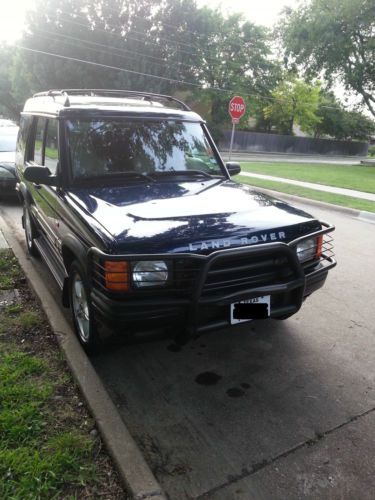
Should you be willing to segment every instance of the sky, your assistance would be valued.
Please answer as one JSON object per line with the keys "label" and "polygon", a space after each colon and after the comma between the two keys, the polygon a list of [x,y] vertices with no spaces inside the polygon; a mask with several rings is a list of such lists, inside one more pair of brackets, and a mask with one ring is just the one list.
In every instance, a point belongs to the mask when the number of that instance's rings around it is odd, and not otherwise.
{"label": "sky", "polygon": [[294,8],[299,4],[299,0],[235,0],[197,0],[198,5],[207,5],[211,7],[219,7],[225,13],[242,12],[247,20],[270,27],[275,23],[281,10],[285,7],[290,7]]}
{"label": "sky", "polygon": [[[198,5],[207,5],[213,8],[218,7],[225,13],[240,12],[244,14],[245,18],[257,24],[262,24],[268,26],[272,26],[277,19],[279,12],[286,6],[294,7],[298,5],[299,0],[238,0],[234,3],[233,0],[197,0]],[[0,41],[5,40],[9,42],[14,42],[21,36],[24,19],[24,13],[33,6],[34,0],[0,0],[1,13],[0,20]]]}

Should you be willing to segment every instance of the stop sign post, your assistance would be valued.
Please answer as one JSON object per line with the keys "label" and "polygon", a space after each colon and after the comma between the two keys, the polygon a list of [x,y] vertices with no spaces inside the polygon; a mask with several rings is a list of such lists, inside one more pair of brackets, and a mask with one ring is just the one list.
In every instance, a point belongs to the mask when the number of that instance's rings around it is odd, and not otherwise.
{"label": "stop sign post", "polygon": [[246,110],[246,105],[244,99],[240,96],[235,96],[230,100],[228,110],[230,115],[232,119],[232,130],[229,155],[229,161],[231,158],[233,144],[235,128],[235,124],[239,123],[240,118],[245,114]]}

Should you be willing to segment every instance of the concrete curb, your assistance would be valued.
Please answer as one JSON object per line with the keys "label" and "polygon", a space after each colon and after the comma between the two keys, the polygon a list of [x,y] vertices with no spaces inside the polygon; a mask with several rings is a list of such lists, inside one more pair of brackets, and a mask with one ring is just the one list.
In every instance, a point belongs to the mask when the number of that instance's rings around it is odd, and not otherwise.
{"label": "concrete curb", "polygon": [[70,325],[48,290],[45,284],[22,246],[3,217],[0,214],[0,225],[8,242],[24,271],[30,285],[39,299],[52,328],[57,336],[59,344],[64,353],[69,366],[78,384],[94,418],[110,454],[116,465],[121,478],[133,498],[137,500],[166,500],[166,497],[138,447],[119,414],[92,365],[75,336]]}
{"label": "concrete curb", "polygon": [[363,211],[329,203],[288,194],[277,191],[254,186],[254,190],[262,192],[273,197],[278,198],[284,201],[309,205],[320,208],[327,209],[347,215],[362,221],[375,224],[375,213],[371,212]]}

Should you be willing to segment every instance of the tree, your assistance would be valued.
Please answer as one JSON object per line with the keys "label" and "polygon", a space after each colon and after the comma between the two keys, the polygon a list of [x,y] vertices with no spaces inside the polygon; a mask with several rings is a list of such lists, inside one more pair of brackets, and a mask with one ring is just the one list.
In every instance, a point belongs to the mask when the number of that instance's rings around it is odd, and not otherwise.
{"label": "tree", "polygon": [[371,137],[375,135],[375,122],[369,118],[359,111],[345,111],[345,109],[342,113],[343,117],[343,128],[342,139],[349,139],[366,141],[370,140]]}
{"label": "tree", "polygon": [[[234,92],[268,93],[275,64],[268,59],[270,54],[268,34],[265,29],[243,20],[239,14],[224,18],[220,12],[204,7],[199,9],[193,0],[109,0],[39,0],[40,7],[29,14],[26,33],[22,41],[22,45],[39,52],[22,51],[14,58],[12,88],[13,98],[21,105],[28,96],[37,91],[52,88],[121,88],[171,94],[188,89],[194,92],[196,99],[208,101],[210,110],[209,123],[217,127],[227,120],[227,103]],[[108,66],[105,67],[86,64],[68,59],[73,58]],[[53,53],[68,58],[54,57],[40,52]],[[208,90],[213,87],[220,90]]]}
{"label": "tree", "polygon": [[320,120],[316,125],[314,131],[315,137],[329,136],[341,140],[346,140],[350,139],[367,141],[371,136],[375,134],[375,122],[357,110],[347,110],[340,104],[331,92],[323,93],[317,114]]}
{"label": "tree", "polygon": [[15,51],[12,47],[8,47],[3,45],[4,46],[0,46],[0,115],[2,114],[13,119],[17,119],[19,115],[19,111],[18,104],[12,93],[12,67],[15,56]]}
{"label": "tree", "polygon": [[292,135],[294,124],[298,124],[302,130],[309,133],[313,132],[315,126],[320,120],[317,114],[320,98],[320,84],[309,85],[297,78],[292,76],[281,82],[272,93],[273,100],[264,108],[264,114],[276,127],[281,134]]}
{"label": "tree", "polygon": [[306,71],[308,76],[324,76],[331,85],[340,78],[348,91],[353,91],[361,96],[363,102],[375,117],[375,7],[374,0],[313,0],[294,10],[286,9],[279,27],[279,32],[285,48],[286,61],[299,65]]}

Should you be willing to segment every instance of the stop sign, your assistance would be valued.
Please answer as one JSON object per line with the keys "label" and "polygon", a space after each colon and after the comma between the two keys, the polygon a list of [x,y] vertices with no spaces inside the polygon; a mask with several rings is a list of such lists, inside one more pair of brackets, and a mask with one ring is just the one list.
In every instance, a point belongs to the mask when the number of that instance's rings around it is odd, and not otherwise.
{"label": "stop sign", "polygon": [[229,105],[229,113],[232,119],[232,120],[237,121],[244,115],[246,110],[246,106],[244,100],[241,96],[235,96],[230,100]]}

